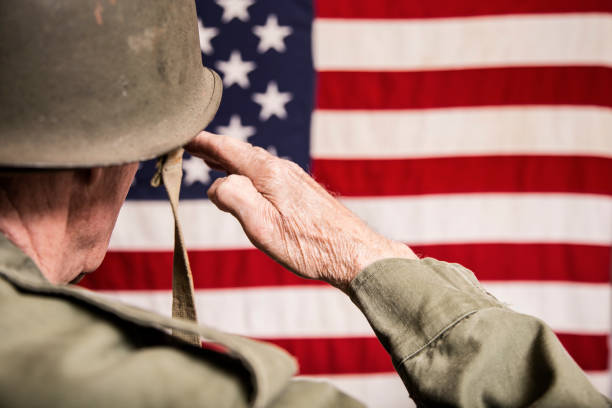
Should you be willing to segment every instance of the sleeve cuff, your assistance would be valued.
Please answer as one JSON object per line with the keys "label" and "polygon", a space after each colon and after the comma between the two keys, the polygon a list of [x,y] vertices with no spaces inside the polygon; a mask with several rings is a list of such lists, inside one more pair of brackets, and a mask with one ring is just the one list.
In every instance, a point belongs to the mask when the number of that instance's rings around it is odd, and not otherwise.
{"label": "sleeve cuff", "polygon": [[366,316],[379,339],[397,364],[416,354],[454,325],[466,317],[479,310],[494,307],[504,307],[501,303],[483,289],[471,271],[457,264],[451,264],[428,258],[417,260],[392,258],[378,261],[370,265],[354,278],[350,285],[351,298]]}

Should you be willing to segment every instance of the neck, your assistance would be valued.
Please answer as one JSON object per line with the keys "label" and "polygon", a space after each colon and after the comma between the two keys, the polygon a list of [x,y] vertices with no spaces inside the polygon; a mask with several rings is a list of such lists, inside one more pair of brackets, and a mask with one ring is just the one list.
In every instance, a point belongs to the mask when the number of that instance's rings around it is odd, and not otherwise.
{"label": "neck", "polygon": [[36,263],[45,277],[52,283],[63,283],[69,281],[83,269],[83,254],[72,250],[73,234],[69,227],[70,215],[71,188],[73,184],[74,172],[64,171],[50,174],[40,173],[26,174],[0,179],[0,231]]}
{"label": "neck", "polygon": [[92,272],[100,265],[106,252],[114,224],[138,166],[137,162],[123,165],[93,168],[57,171],[49,170],[28,172],[13,174],[0,173],[0,231],[4,234],[36,263],[45,277],[52,283],[68,283],[84,272]]}

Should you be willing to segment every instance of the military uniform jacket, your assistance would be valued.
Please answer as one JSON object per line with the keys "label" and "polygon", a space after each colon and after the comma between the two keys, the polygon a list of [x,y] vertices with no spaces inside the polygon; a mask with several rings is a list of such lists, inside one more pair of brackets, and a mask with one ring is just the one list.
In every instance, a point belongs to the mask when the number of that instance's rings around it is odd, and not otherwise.
{"label": "military uniform jacket", "polygon": [[[197,407],[355,407],[361,404],[327,384],[292,379],[296,369],[295,360],[275,346],[220,332],[211,328],[161,316],[105,299],[94,293],[75,286],[59,286],[48,283],[31,259],[0,234],[0,407]],[[421,406],[508,407],[520,406],[583,407],[608,406],[609,401],[596,391],[547,326],[537,319],[511,311],[483,290],[471,272],[460,266],[427,259],[420,260],[388,259],[373,264],[360,273],[351,284],[352,299],[367,317],[414,400]],[[199,348],[186,344],[169,334],[172,329],[200,335],[210,347]]]}

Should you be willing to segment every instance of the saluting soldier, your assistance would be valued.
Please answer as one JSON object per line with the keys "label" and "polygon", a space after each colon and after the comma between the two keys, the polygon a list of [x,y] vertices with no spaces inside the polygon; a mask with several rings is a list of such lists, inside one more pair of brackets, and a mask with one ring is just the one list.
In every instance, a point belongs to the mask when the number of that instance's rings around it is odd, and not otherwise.
{"label": "saluting soldier", "polygon": [[[191,0],[152,0],[108,1],[102,14],[98,3],[74,0],[12,0],[0,4],[0,405],[10,407],[204,406],[211,407],[353,407],[361,404],[327,384],[293,379],[296,368],[293,359],[277,347],[225,333],[194,322],[193,288],[179,225],[176,219],[173,317],[167,318],[109,300],[69,283],[98,267],[104,256],[114,223],[140,161],[160,157],[156,183],[165,184],[175,216],[181,175],[181,146],[229,175],[216,181],[207,193],[214,204],[235,216],[254,245],[303,278],[320,279],[346,293],[367,317],[414,400],[421,406],[607,406],[610,402],[596,391],[544,322],[511,311],[483,290],[472,273],[459,265],[419,258],[406,246],[375,233],[294,164],[234,139],[202,132],[217,110],[223,89],[218,75],[201,65],[195,7]],[[200,341],[216,346],[202,348]]]}

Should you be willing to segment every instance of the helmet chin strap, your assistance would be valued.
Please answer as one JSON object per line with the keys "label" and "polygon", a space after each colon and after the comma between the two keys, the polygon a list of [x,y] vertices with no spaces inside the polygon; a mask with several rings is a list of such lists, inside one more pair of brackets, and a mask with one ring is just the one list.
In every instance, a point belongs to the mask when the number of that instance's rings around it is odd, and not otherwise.
{"label": "helmet chin strap", "polygon": [[[157,187],[163,183],[171,205],[174,218],[175,231],[175,240],[173,262],[173,277],[172,282],[173,290],[172,317],[184,319],[197,322],[197,318],[194,299],[194,289],[193,280],[178,214],[179,196],[182,177],[182,161],[183,149],[179,148],[158,159],[156,173],[151,181],[152,186]],[[171,334],[199,347],[201,343],[199,336],[182,332],[174,332]]]}

